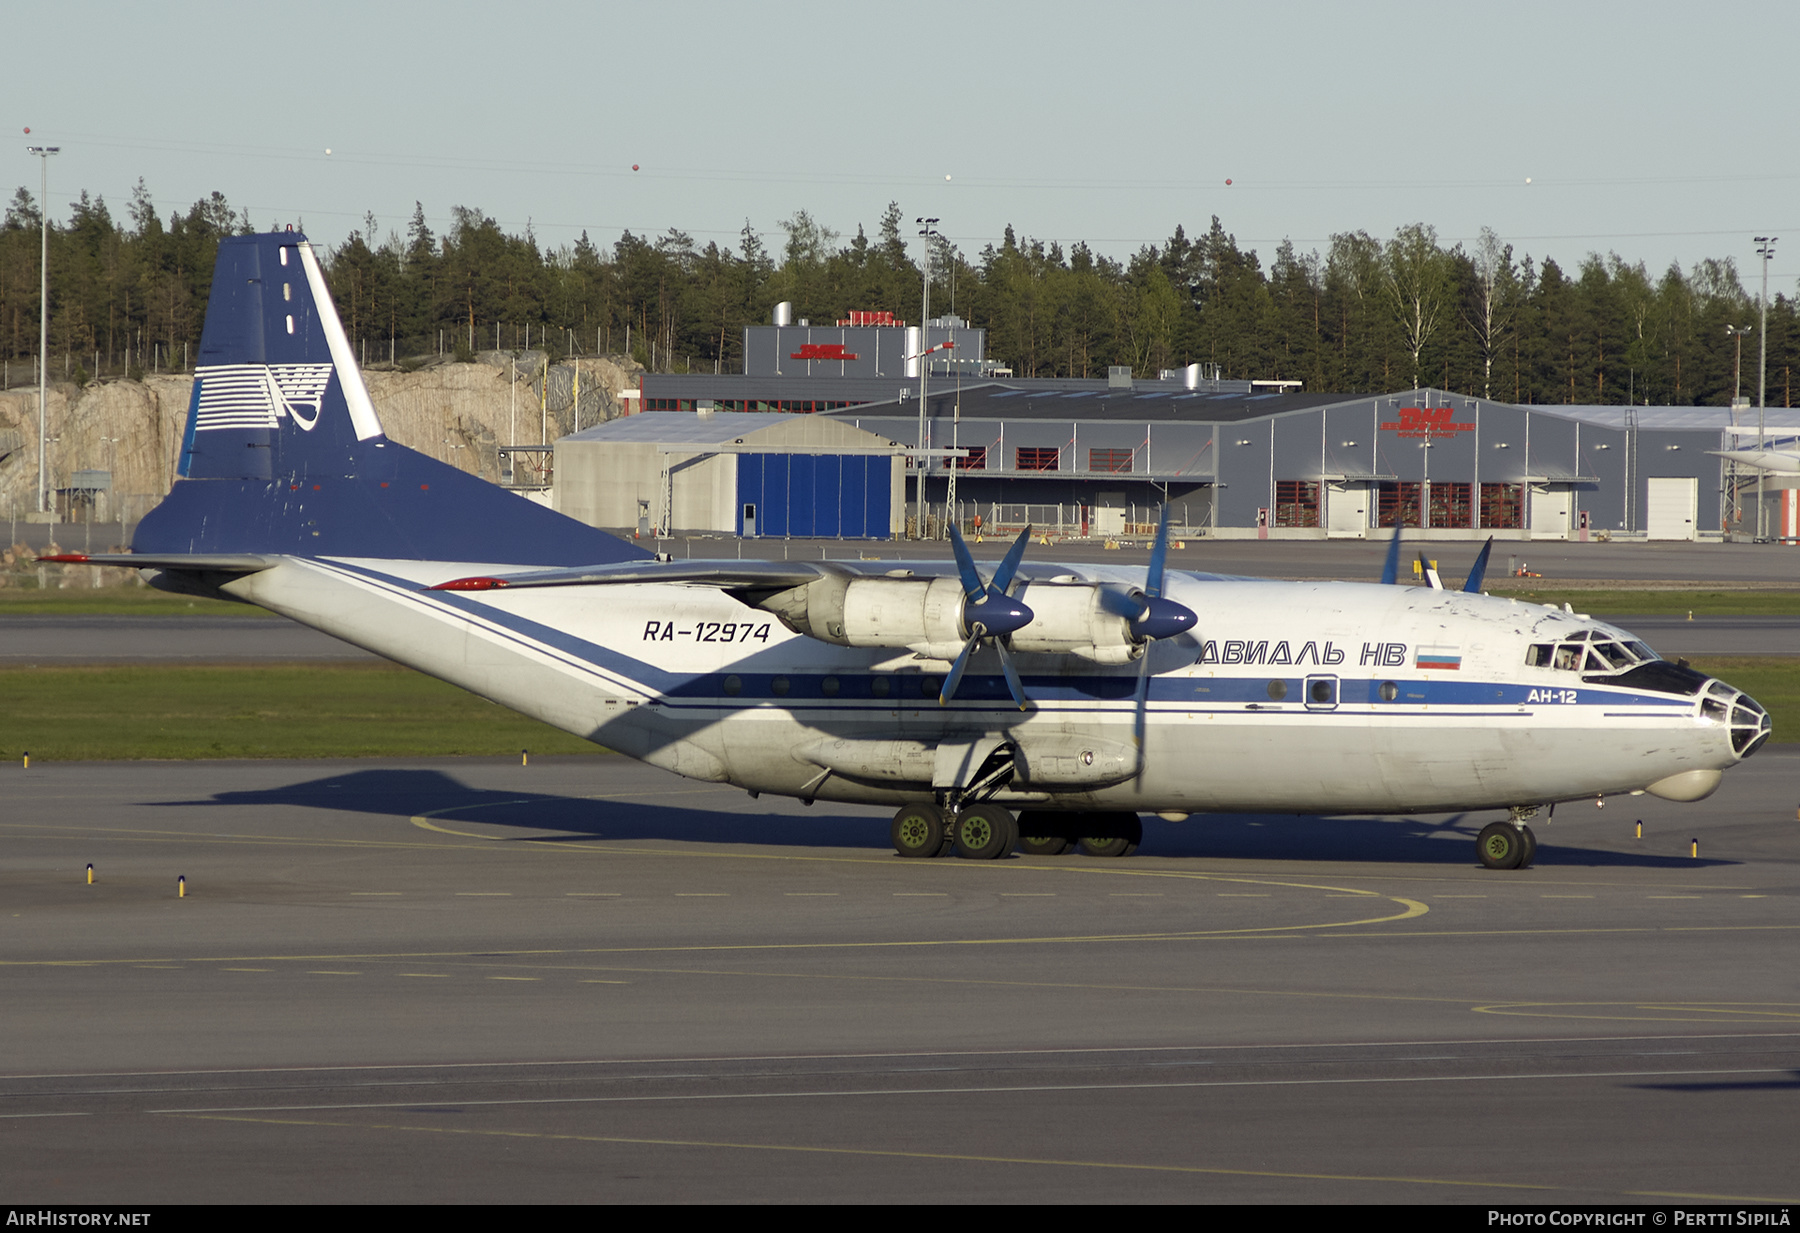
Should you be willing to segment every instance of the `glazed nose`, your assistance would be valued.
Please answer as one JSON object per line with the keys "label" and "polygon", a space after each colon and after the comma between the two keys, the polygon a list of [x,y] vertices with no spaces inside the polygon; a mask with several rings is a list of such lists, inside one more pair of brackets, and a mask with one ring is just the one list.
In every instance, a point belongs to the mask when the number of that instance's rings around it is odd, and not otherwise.
{"label": "glazed nose", "polygon": [[1732,749],[1740,760],[1749,757],[1767,741],[1772,731],[1772,722],[1766,710],[1747,694],[1735,689],[1721,681],[1714,679],[1707,682],[1701,702],[1701,712],[1704,717],[1729,727]]}

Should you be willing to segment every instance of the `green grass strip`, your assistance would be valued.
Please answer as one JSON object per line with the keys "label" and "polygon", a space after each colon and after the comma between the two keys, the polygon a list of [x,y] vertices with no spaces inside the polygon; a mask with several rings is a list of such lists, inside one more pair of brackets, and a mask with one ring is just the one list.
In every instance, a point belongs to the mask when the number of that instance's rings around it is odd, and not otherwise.
{"label": "green grass strip", "polygon": [[29,585],[0,587],[0,622],[10,615],[226,616],[273,619],[275,614],[254,605],[167,593],[153,588],[134,586],[95,588],[82,587],[38,589],[33,578]]}
{"label": "green grass strip", "polygon": [[1552,605],[1559,608],[1566,602],[1577,612],[1594,616],[1625,615],[1724,616],[1800,616],[1800,590],[1707,590],[1697,586],[1691,589],[1652,590],[1556,589],[1523,590],[1492,588],[1489,594],[1516,598],[1523,602]]}
{"label": "green grass strip", "polygon": [[596,746],[397,664],[366,665],[113,666],[0,669],[0,759],[84,760],[450,756],[517,756],[521,748],[544,754],[600,753]]}

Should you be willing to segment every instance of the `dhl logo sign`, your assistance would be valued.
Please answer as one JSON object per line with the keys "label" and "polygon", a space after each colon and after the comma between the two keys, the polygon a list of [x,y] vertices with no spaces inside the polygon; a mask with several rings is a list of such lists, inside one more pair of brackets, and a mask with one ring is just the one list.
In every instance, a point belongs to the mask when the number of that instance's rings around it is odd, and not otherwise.
{"label": "dhl logo sign", "polygon": [[1452,423],[1454,409],[1449,407],[1428,408],[1416,407],[1403,407],[1398,409],[1398,420],[1379,423],[1380,430],[1396,432],[1401,438],[1429,438],[1473,431],[1475,427],[1474,423]]}
{"label": "dhl logo sign", "polygon": [[799,350],[790,355],[790,359],[806,361],[854,361],[859,358],[858,354],[848,352],[844,344],[809,344],[801,345]]}

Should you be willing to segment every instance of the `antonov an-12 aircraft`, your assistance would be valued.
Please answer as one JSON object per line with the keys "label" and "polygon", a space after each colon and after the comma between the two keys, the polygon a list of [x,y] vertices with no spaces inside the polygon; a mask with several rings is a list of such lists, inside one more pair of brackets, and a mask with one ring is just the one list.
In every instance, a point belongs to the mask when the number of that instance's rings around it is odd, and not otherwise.
{"label": "antonov an-12 aircraft", "polygon": [[954,563],[871,567],[841,562],[669,561],[386,439],[310,245],[293,231],[225,239],[219,251],[179,467],[181,480],[137,528],[130,554],[58,558],[144,568],[158,587],[255,603],[612,749],[684,776],[782,796],[895,807],[891,836],[899,856],[993,858],[1013,853],[1125,856],[1140,843],[1142,812],[1174,820],[1213,811],[1319,814],[1501,811],[1477,838],[1479,860],[1496,869],[1530,864],[1536,845],[1528,822],[1553,803],[1639,792],[1699,801],[1770,736],[1766,711],[1740,690],[1659,657],[1630,633],[1567,611],[1480,594],[1486,551],[1462,591],[1394,584],[1395,550],[1382,584],[1272,582],[1168,569],[1166,518],[1146,569],[1053,564],[1026,559],[1027,531],[985,575],[958,538]]}

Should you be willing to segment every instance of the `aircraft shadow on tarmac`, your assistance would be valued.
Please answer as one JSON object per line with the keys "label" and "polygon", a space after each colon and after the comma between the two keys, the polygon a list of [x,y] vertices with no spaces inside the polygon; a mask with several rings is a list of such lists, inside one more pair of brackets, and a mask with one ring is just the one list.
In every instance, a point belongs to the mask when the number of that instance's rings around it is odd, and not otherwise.
{"label": "aircraft shadow on tarmac", "polygon": [[[474,822],[489,836],[513,826],[532,841],[651,840],[786,847],[842,847],[891,851],[887,816],[871,812],[835,812],[827,802],[804,814],[768,810],[746,797],[738,810],[705,810],[657,802],[470,787],[438,769],[363,769],[270,789],[222,792],[201,800],[144,802],[152,807],[295,806],[404,818],[427,815],[448,828]],[[1162,857],[1361,862],[1470,866],[1475,834],[1498,813],[1416,817],[1322,817],[1287,815],[1206,814],[1175,824],[1146,814],[1142,853]],[[1539,826],[1538,865],[1692,869],[1736,862],[1560,846],[1546,841],[1545,827]],[[1576,838],[1598,835],[1596,826],[1571,826]]]}

